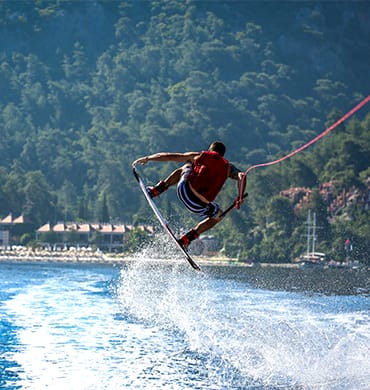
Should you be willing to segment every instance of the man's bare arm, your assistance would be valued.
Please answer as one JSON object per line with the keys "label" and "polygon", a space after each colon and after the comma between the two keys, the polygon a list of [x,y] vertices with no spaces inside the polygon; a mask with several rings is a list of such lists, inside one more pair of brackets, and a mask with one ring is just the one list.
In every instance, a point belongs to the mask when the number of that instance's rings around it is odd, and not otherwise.
{"label": "man's bare arm", "polygon": [[139,164],[143,165],[150,161],[165,162],[167,161],[172,162],[191,162],[201,153],[197,152],[176,153],[160,152],[162,153],[158,153],[140,158],[136,160],[131,164],[135,167],[138,163]]}
{"label": "man's bare arm", "polygon": [[229,172],[228,177],[235,180],[239,180],[239,178],[241,171],[236,167],[232,164],[230,162],[229,167]]}

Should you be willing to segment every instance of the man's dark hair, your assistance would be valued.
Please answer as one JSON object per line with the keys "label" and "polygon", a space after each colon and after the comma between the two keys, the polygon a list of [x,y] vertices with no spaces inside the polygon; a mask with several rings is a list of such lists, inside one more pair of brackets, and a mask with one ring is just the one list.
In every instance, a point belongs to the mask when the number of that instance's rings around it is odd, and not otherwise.
{"label": "man's dark hair", "polygon": [[213,151],[216,152],[222,156],[224,156],[225,152],[226,152],[226,148],[224,144],[222,142],[218,141],[215,141],[210,145],[209,150],[209,151]]}

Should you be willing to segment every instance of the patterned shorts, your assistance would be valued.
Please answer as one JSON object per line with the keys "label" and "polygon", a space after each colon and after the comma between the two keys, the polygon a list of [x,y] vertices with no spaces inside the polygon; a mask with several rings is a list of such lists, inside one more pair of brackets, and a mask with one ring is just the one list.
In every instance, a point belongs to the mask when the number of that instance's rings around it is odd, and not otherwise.
{"label": "patterned shorts", "polygon": [[206,203],[201,200],[191,191],[187,178],[191,171],[191,165],[186,165],[183,169],[180,180],[177,187],[177,193],[179,198],[190,211],[202,217],[208,217],[215,218],[221,209],[217,203],[213,202]]}

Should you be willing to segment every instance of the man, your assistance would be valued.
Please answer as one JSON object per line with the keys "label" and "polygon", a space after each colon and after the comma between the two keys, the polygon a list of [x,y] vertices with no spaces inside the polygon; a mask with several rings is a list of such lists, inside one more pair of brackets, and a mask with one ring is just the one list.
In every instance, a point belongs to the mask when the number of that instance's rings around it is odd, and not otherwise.
{"label": "man", "polygon": [[240,193],[244,193],[245,182],[243,173],[223,157],[226,150],[225,146],[222,142],[216,141],[210,145],[208,151],[179,153],[159,153],[137,159],[133,162],[133,166],[139,164],[143,165],[150,161],[155,161],[162,162],[166,161],[177,162],[185,162],[186,164],[172,172],[166,179],[161,181],[156,185],[147,189],[149,194],[152,198],[159,195],[171,186],[177,184],[177,193],[179,198],[190,211],[202,217],[207,217],[193,229],[181,237],[178,241],[186,250],[189,244],[201,234],[215,226],[221,219],[222,212],[219,206],[214,200],[220,191],[227,178],[238,180],[238,188],[243,187]]}

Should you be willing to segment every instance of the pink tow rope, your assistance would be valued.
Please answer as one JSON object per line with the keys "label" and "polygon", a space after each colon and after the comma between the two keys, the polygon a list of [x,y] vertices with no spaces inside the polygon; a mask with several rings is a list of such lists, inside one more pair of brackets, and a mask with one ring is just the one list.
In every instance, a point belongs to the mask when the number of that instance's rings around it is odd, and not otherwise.
{"label": "pink tow rope", "polygon": [[260,167],[264,167],[276,164],[281,162],[293,156],[312,145],[325,136],[350,117],[359,110],[370,101],[370,95],[369,95],[332,125],[320,134],[313,139],[307,143],[288,154],[274,161],[253,165],[246,170],[243,179],[240,184],[239,189],[239,193],[238,197],[235,202],[235,207],[239,208],[242,202],[244,195],[244,190],[246,186],[247,180],[247,175],[254,169]]}

